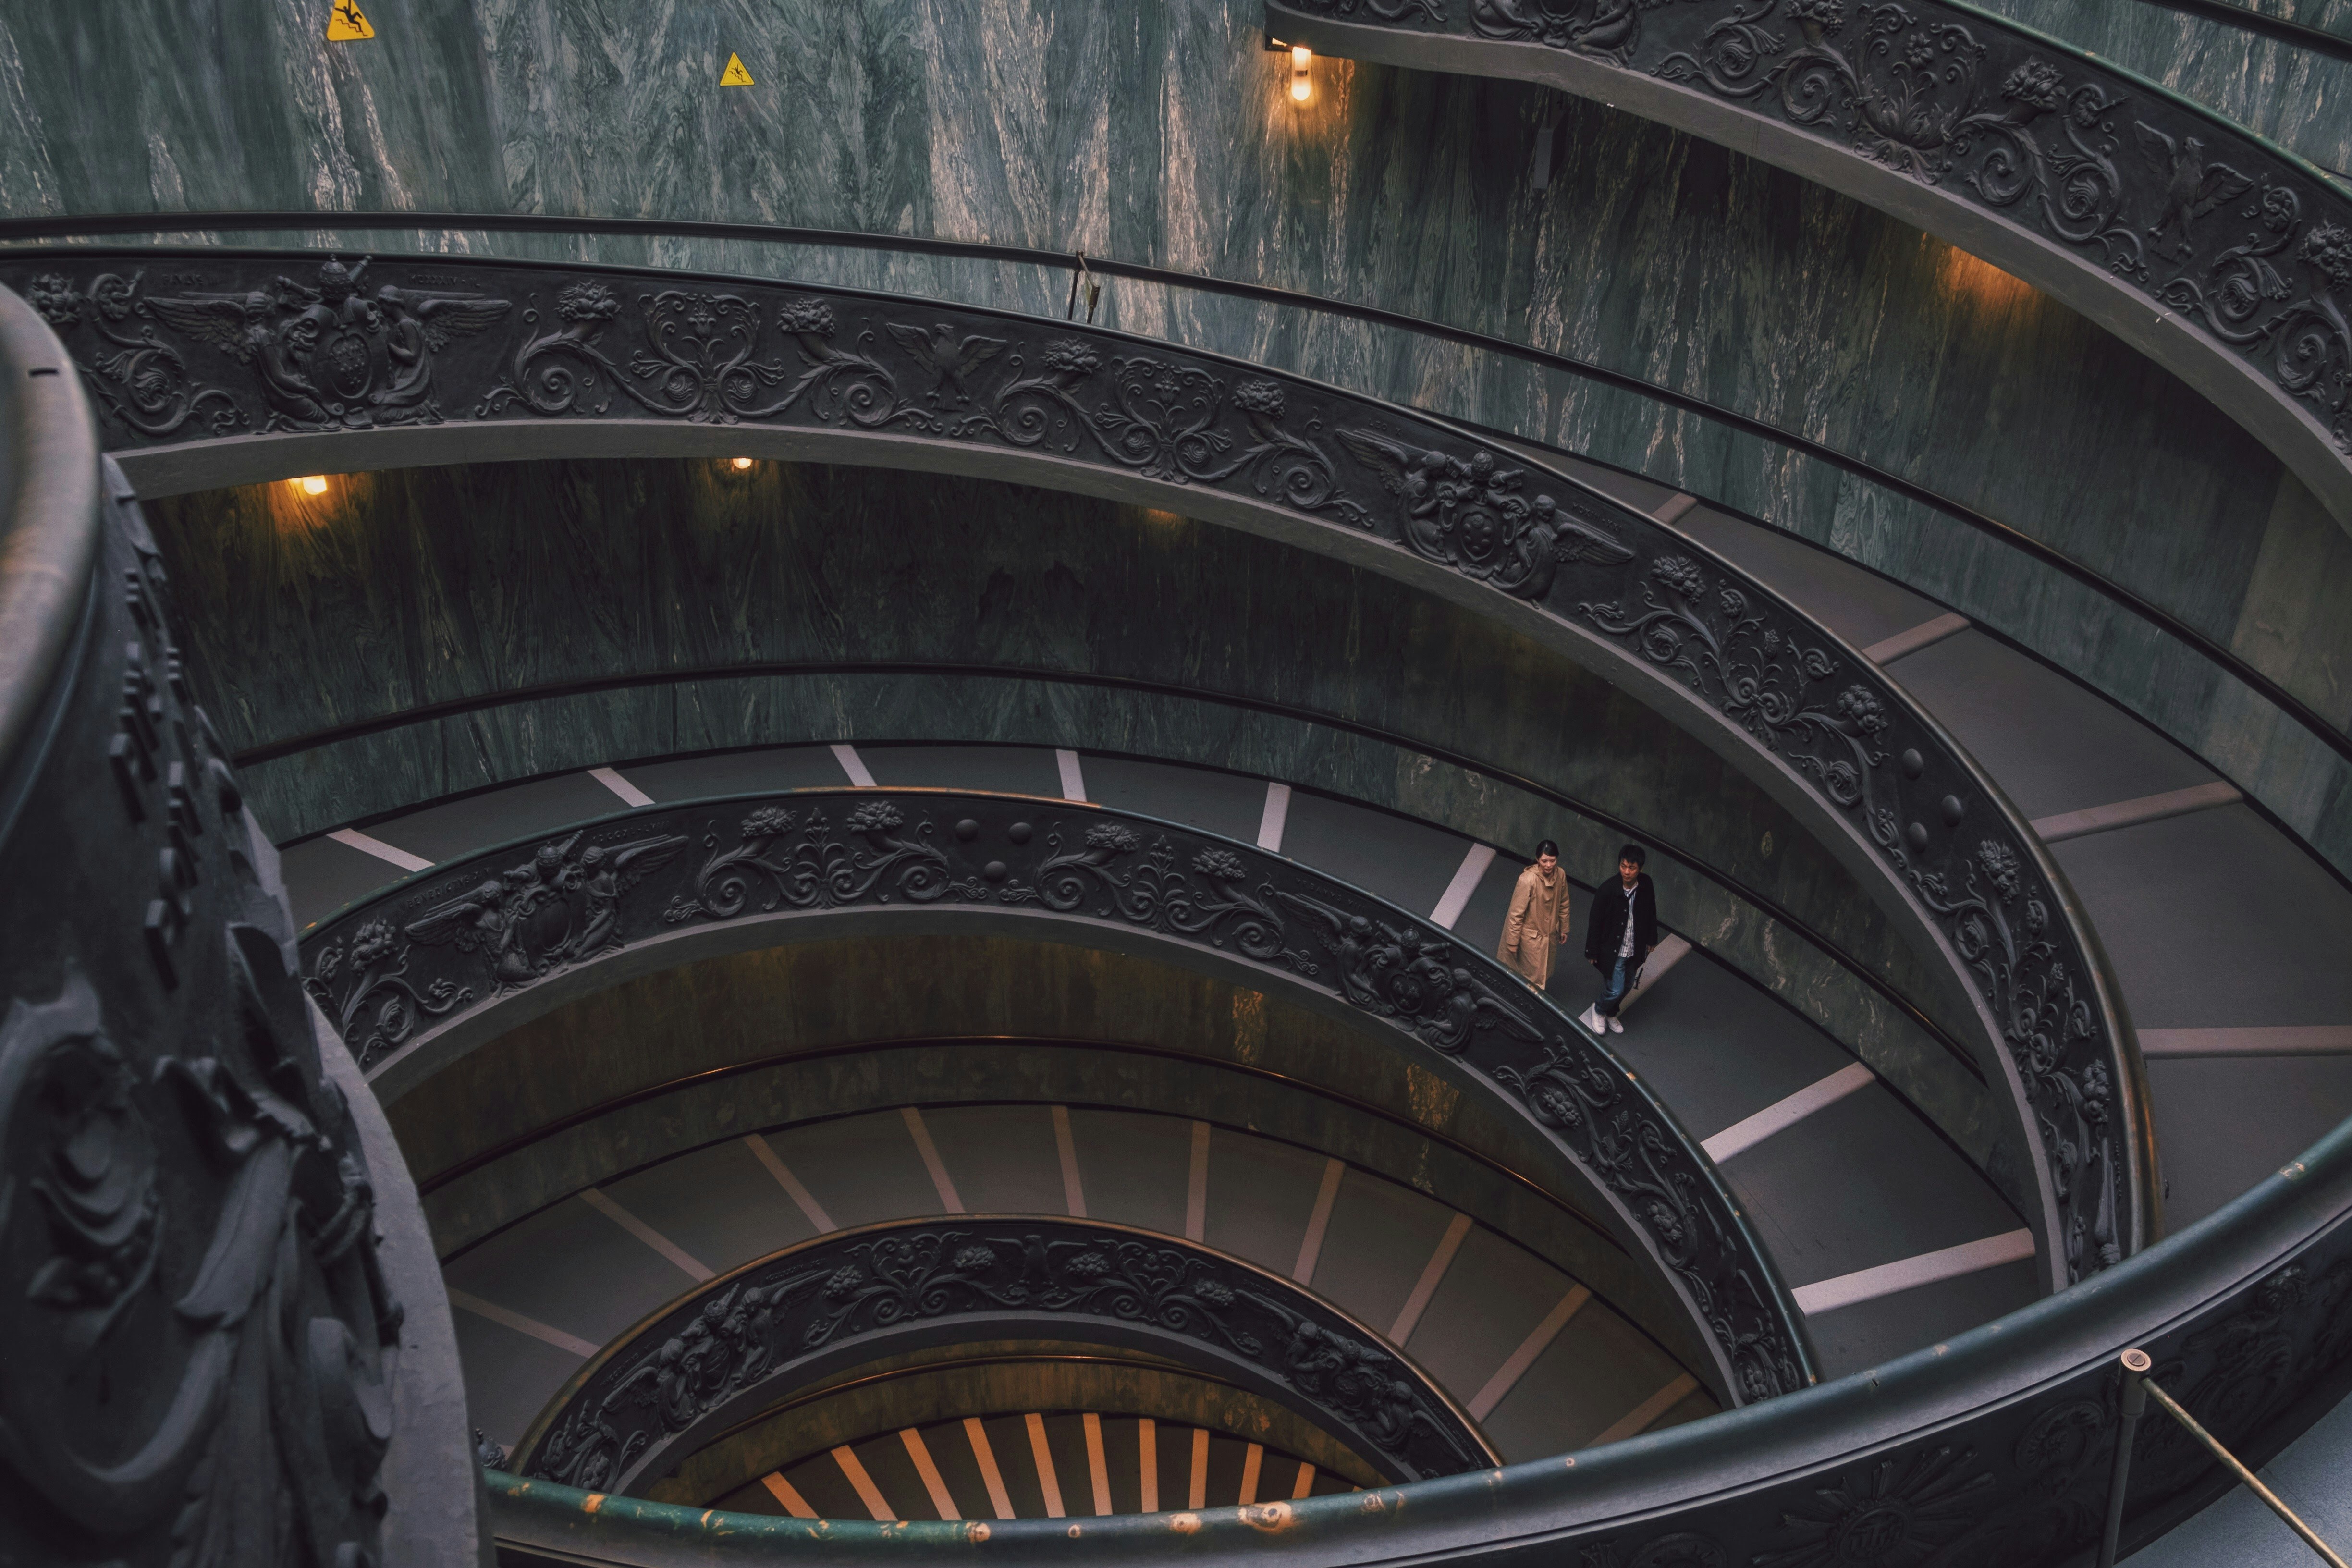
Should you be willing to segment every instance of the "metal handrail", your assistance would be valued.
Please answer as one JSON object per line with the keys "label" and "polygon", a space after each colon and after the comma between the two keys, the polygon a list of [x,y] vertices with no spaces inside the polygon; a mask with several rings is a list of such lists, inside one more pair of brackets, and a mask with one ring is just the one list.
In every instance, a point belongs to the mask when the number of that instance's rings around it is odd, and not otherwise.
{"label": "metal handrail", "polygon": [[2228,646],[2175,614],[2016,526],[1822,440],[1630,373],[1508,338],[1365,303],[1121,259],[993,243],[749,223],[514,214],[317,212],[261,210],[0,217],[0,243],[44,238],[204,232],[449,231],[726,240],[868,250],[1035,266],[1070,272],[1074,291],[1084,271],[1340,317],[1500,355],[1642,397],[1792,450],[1949,517],[2090,589],[2189,648],[2263,699],[2345,760],[2352,763],[2352,736]]}
{"label": "metal handrail", "polygon": [[1337,998],[1466,1072],[1577,1169],[1695,1323],[1734,1400],[1763,1399],[1815,1383],[1819,1373],[1792,1296],[1721,1173],[1653,1088],[1563,1006],[1455,934],[1357,888],[1251,844],[1099,805],[959,790],[845,787],[730,795],[635,808],[514,841],[411,874],[341,909],[301,936],[304,984],[362,1068],[415,1051],[511,995],[584,973],[609,956],[662,951],[682,936],[736,924],[838,914],[946,910],[1067,920],[1185,943]]}
{"label": "metal handrail", "polygon": [[2147,1400],[2151,1398],[2333,1568],[2352,1568],[2311,1527],[2150,1376],[2154,1360],[2144,1351],[2135,1348],[2123,1351],[2118,1359],[2122,1373],[2118,1425],[2110,1500],[2096,1568],[2114,1568],[2128,1484],[2133,1439]]}
{"label": "metal handrail", "polygon": [[[1849,1562],[1971,1562],[2042,1568],[2084,1561],[2095,1551],[2110,1484],[2116,1346],[2143,1345],[2181,1369],[2185,1405],[2226,1413],[2225,1436],[2252,1447],[2309,1420],[2306,1393],[2340,1393],[2352,1342],[2352,1121],[2244,1195],[2090,1282],[1939,1344],[1813,1389],[1588,1452],[1364,1494],[1190,1513],[989,1524],[824,1522],[723,1513],[580,1491],[494,1472],[488,1476],[497,1537],[576,1561],[681,1568],[790,1560],[803,1568],[862,1568],[877,1551],[934,1562],[1090,1560],[1137,1568],[1246,1568],[1278,1550],[1294,1563],[1355,1565],[1584,1560],[1656,1567],[1757,1562],[1803,1568]],[[2166,1455],[2143,1483],[2138,1518],[2161,1523],[2207,1500],[2212,1468]]]}

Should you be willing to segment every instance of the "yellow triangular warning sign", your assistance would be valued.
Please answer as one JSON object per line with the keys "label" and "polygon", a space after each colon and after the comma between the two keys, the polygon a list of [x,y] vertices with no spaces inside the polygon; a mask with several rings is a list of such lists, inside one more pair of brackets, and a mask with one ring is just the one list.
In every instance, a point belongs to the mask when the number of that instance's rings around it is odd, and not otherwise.
{"label": "yellow triangular warning sign", "polygon": [[731,52],[720,79],[721,86],[747,86],[755,85],[753,79],[742,63],[738,54]]}
{"label": "yellow triangular warning sign", "polygon": [[325,35],[326,41],[346,41],[370,39],[375,36],[373,28],[361,10],[355,0],[333,0]]}

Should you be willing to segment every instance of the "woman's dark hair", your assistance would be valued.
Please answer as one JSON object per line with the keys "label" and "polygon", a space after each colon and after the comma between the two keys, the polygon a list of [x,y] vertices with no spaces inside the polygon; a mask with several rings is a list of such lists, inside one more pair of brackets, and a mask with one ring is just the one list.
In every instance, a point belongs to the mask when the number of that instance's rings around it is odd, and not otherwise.
{"label": "woman's dark hair", "polygon": [[1620,852],[1620,860],[1633,863],[1637,868],[1645,865],[1646,856],[1644,849],[1640,845],[1629,843],[1622,846]]}
{"label": "woman's dark hair", "polygon": [[1536,855],[1538,859],[1548,854],[1557,858],[1559,855],[1559,847],[1553,840],[1547,838],[1539,841],[1536,848]]}

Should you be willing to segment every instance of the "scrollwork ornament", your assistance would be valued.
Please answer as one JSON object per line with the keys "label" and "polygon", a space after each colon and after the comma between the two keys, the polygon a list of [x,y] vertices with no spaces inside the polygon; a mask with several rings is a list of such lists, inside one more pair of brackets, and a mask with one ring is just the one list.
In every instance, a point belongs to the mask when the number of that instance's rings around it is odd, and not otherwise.
{"label": "scrollwork ornament", "polygon": [[1486,1455],[1469,1428],[1406,1362],[1359,1334],[1311,1298],[1226,1260],[1156,1237],[1055,1222],[1010,1220],[943,1226],[930,1222],[805,1247],[734,1276],[653,1324],[567,1394],[565,1406],[524,1461],[528,1473],[577,1486],[610,1486],[646,1452],[772,1378],[785,1384],[806,1358],[885,1331],[978,1313],[992,1323],[1024,1318],[1047,1324],[1091,1321],[1147,1328],[1178,1344],[1196,1344],[1254,1368],[1362,1436],[1393,1470],[1411,1477],[1454,1473],[1485,1463]]}

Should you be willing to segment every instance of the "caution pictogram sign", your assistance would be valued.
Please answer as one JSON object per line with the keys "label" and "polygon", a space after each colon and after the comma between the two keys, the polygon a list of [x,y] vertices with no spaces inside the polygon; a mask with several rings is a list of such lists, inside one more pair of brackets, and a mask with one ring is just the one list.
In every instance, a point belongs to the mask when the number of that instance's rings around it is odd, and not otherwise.
{"label": "caution pictogram sign", "polygon": [[739,54],[730,52],[720,79],[721,86],[755,86],[754,79],[741,62]]}
{"label": "caution pictogram sign", "polygon": [[371,39],[375,36],[373,28],[355,0],[333,0],[325,35],[326,41],[347,41]]}

